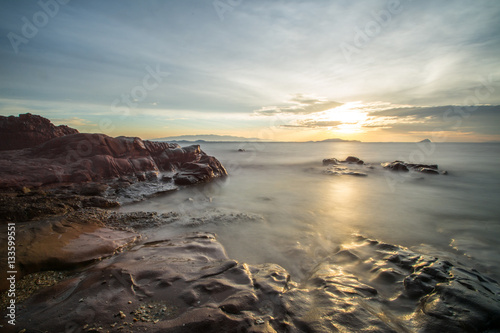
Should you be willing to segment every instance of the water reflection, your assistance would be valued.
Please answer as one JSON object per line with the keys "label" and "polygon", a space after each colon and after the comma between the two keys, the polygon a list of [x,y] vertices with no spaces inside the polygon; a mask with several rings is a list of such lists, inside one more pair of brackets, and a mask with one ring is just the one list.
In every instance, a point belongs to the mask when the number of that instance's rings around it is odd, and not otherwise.
{"label": "water reflection", "polygon": [[[385,169],[364,169],[369,177],[340,176],[323,174],[322,158],[356,155],[369,162],[391,161],[395,156],[408,154],[413,146],[400,144],[365,145],[361,144],[328,145],[270,145],[267,151],[254,152],[251,157],[237,152],[227,144],[212,144],[205,151],[220,158],[223,164],[230,165],[228,179],[190,187],[134,205],[122,207],[123,211],[139,210],[165,212],[175,211],[184,216],[183,220],[153,232],[157,236],[196,230],[215,232],[231,257],[249,263],[274,262],[299,275],[329,253],[333,253],[357,234],[406,247],[419,247],[429,252],[445,252],[451,256],[461,256],[464,251],[478,264],[494,273],[500,264],[496,251],[496,239],[500,232],[498,220],[500,209],[494,202],[498,195],[498,171],[488,164],[478,171],[470,170],[472,157],[476,153],[473,149],[460,155],[466,160],[458,163],[453,156],[453,146],[439,155],[433,161],[454,172],[448,176],[426,176],[410,178],[393,189],[386,184]],[[449,246],[452,237],[459,252]]]}

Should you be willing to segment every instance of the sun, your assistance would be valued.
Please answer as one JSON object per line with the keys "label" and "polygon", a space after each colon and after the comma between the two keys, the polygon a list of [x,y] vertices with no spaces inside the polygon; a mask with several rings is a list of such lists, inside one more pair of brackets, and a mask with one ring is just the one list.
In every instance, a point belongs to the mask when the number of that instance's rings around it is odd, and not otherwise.
{"label": "sun", "polygon": [[363,132],[363,126],[367,121],[369,117],[366,111],[362,110],[361,106],[359,102],[349,102],[351,103],[346,103],[338,107],[327,110],[317,115],[316,120],[321,121],[338,122],[337,125],[332,127],[331,130],[335,132],[344,133],[348,134],[353,133]]}

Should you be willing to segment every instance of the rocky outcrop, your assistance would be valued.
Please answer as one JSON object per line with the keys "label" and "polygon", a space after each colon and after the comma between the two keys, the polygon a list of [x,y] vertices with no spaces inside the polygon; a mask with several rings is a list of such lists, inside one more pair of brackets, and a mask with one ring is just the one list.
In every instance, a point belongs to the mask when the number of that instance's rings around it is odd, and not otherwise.
{"label": "rocky outcrop", "polygon": [[383,163],[382,166],[386,169],[393,171],[407,172],[411,170],[413,170],[419,172],[430,174],[439,174],[438,167],[438,165],[434,165],[418,164],[408,163],[401,161],[393,161],[395,162],[391,162]]}
{"label": "rocky outcrop", "polygon": [[156,179],[160,173],[165,172],[173,174],[179,172],[177,184],[190,184],[209,180],[213,178],[227,175],[226,171],[219,161],[213,157],[208,156],[201,150],[199,144],[182,148],[177,144],[171,144],[164,142],[154,142],[133,138],[123,137],[113,138],[103,134],[73,134],[55,138],[32,148],[0,152],[0,188],[25,186],[32,187],[58,183],[80,183],[92,181],[100,181],[132,176],[137,181]]}
{"label": "rocky outcrop", "polygon": [[57,137],[61,137],[67,135],[79,133],[77,130],[64,125],[56,126],[52,124],[49,120],[40,116],[28,113],[26,114],[20,114],[19,117],[11,116],[8,117],[0,116],[0,151],[28,148],[33,147]]}
{"label": "rocky outcrop", "polygon": [[363,165],[364,163],[364,161],[359,159],[359,158],[352,156],[348,156],[345,160],[341,161],[335,158],[323,159],[323,165],[337,165],[341,163],[354,164]]}
{"label": "rocky outcrop", "polygon": [[[335,158],[323,159],[323,165],[329,168],[323,173],[337,175],[343,175],[366,176],[367,174],[360,171],[359,167],[364,168],[374,169],[374,166],[367,164],[362,160],[357,157],[349,156],[345,160],[341,161]],[[432,165],[408,163],[401,161],[390,162],[382,163],[382,167],[391,171],[404,172],[409,172],[410,170],[422,173],[431,174],[439,174],[438,165]],[[444,170],[441,174],[448,174]],[[345,166],[338,166],[343,165]]]}

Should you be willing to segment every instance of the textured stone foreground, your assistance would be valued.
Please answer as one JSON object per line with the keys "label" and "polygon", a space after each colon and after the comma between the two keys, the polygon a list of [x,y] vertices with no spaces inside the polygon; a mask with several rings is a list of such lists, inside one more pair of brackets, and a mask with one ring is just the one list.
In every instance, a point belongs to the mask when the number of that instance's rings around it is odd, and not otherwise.
{"label": "textured stone foreground", "polygon": [[[16,329],[24,329],[28,332],[311,332],[478,332],[500,328],[500,287],[496,282],[478,272],[444,260],[419,254],[400,247],[360,237],[356,242],[315,262],[303,281],[294,281],[285,269],[275,264],[248,265],[229,259],[222,246],[211,233],[191,233],[155,241],[142,240],[132,232],[116,231],[115,244],[120,252],[109,251],[95,258],[101,258],[95,263],[75,271],[66,279],[33,295],[18,308]],[[95,253],[90,248],[95,242],[88,242],[85,253]],[[97,229],[82,234],[88,240]],[[102,211],[101,220],[109,219],[110,214]],[[54,230],[56,239],[65,230]],[[123,214],[123,223],[127,223],[129,218]],[[98,210],[82,214],[100,214]],[[63,250],[70,250],[61,242]]]}

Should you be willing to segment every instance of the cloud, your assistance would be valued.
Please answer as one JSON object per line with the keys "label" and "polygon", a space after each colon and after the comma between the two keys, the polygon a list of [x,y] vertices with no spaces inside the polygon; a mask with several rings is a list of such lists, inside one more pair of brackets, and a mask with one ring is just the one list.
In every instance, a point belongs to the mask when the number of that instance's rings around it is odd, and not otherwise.
{"label": "cloud", "polygon": [[260,109],[254,111],[254,113],[259,115],[270,116],[279,114],[300,115],[304,115],[321,112],[341,106],[343,103],[327,100],[323,98],[319,98],[298,93],[292,96],[289,101],[286,101],[287,105],[281,106],[267,106]]}
{"label": "cloud", "polygon": [[500,129],[498,125],[500,122],[500,106],[489,106],[483,105],[473,106],[469,106],[447,105],[449,106],[427,107],[393,108],[369,113],[370,121],[363,125],[364,128],[371,129],[378,129],[384,131],[395,133],[410,133],[440,131],[457,131],[488,135],[496,135],[500,134]]}
{"label": "cloud", "polygon": [[288,128],[316,128],[327,127],[329,128],[336,127],[343,124],[343,122],[339,121],[317,121],[307,120],[305,121],[298,121],[294,124],[288,124],[282,125],[279,127]]}
{"label": "cloud", "polygon": [[72,127],[97,127],[98,125],[91,122],[91,121],[84,119],[76,117],[71,117],[73,118],[68,118],[60,119],[62,118],[53,119],[52,122],[56,125],[66,125]]}

